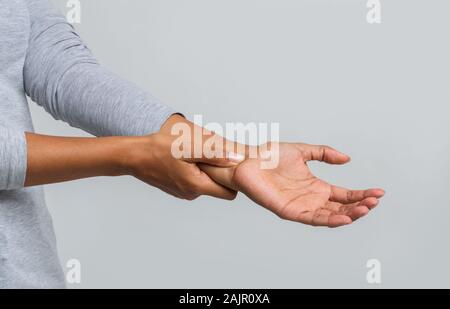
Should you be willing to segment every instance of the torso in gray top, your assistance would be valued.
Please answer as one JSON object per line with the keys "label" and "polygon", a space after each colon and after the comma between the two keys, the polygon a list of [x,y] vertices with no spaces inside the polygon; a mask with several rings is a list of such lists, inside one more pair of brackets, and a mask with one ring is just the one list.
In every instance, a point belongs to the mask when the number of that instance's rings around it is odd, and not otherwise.
{"label": "torso in gray top", "polygon": [[62,15],[55,11],[48,0],[0,0],[0,288],[61,288],[65,286],[63,273],[58,258],[51,218],[46,208],[42,187],[24,188],[27,153],[24,133],[33,131],[26,95],[43,107],[56,119],[60,119],[97,136],[128,135],[142,135],[156,132],[162,124],[174,111],[160,103],[154,98],[131,83],[120,78],[99,65]]}

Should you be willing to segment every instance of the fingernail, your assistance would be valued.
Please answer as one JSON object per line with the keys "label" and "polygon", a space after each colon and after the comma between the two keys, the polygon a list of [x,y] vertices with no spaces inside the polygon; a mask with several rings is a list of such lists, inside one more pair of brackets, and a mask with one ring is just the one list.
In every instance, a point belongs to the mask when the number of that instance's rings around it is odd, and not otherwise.
{"label": "fingernail", "polygon": [[351,161],[351,157],[348,155],[344,153],[340,152],[339,152],[342,156],[346,157],[348,161]]}
{"label": "fingernail", "polygon": [[227,158],[231,161],[236,163],[240,163],[244,161],[245,160],[245,156],[241,154],[239,154],[232,152],[228,152],[227,154]]}

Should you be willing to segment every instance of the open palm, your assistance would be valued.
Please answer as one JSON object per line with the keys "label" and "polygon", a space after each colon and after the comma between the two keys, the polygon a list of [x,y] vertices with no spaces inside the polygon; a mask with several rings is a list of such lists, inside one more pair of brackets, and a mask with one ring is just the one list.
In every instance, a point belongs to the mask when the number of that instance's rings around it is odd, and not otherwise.
{"label": "open palm", "polygon": [[273,212],[283,219],[299,222],[310,225],[319,226],[337,227],[349,224],[365,215],[378,204],[378,199],[384,195],[384,191],[380,189],[358,190],[350,190],[334,186],[314,176],[307,165],[308,161],[316,160],[332,164],[344,164],[350,161],[349,157],[327,146],[316,146],[304,144],[285,144],[279,144],[279,163],[275,169],[261,169],[262,159],[248,159],[235,168],[231,176],[231,181],[234,187],[245,194],[255,202]]}
{"label": "open palm", "polygon": [[261,169],[261,160],[255,159],[246,160],[236,168],[233,179],[239,190],[260,205],[272,211],[282,218],[315,226],[323,226],[336,227],[349,224],[366,214],[378,204],[378,199],[384,195],[384,191],[380,189],[363,190],[355,191],[333,186],[313,175],[306,162],[316,160],[332,164],[344,164],[350,161],[349,157],[331,148],[324,146],[315,146],[303,144],[279,144],[279,165],[273,169]]}

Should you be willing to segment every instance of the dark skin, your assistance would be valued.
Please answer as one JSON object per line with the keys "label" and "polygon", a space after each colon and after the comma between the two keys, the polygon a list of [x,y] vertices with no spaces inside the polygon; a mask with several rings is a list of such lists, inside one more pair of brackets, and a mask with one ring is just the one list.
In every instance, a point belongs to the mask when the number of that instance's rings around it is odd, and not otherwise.
{"label": "dark skin", "polygon": [[[176,137],[170,134],[174,125],[182,123],[193,129],[195,125],[179,115],[174,115],[162,126],[160,133],[142,137],[73,138],[46,136],[27,133],[28,155],[28,166],[25,186],[31,186],[56,183],[91,177],[131,175],[176,197],[191,200],[203,195],[230,200],[234,199],[239,190],[255,202],[284,219],[315,226],[337,227],[347,225],[366,215],[369,211],[377,206],[379,200],[384,194],[383,189],[351,190],[331,185],[313,175],[309,169],[307,163],[314,160],[332,164],[344,164],[350,161],[349,157],[329,147],[303,144],[279,144],[279,163],[276,168],[268,169],[261,168],[261,164],[266,160],[263,156],[249,157],[251,147],[240,145],[241,147],[205,130],[201,131],[205,140],[214,137],[218,142],[215,151],[224,152],[222,158],[211,158],[205,154],[195,159],[175,159],[171,152],[171,147]],[[226,151],[228,146],[235,146],[236,153],[232,156]],[[257,149],[257,153],[262,154],[262,150]]]}
{"label": "dark skin", "polygon": [[[32,186],[57,183],[86,178],[101,176],[117,176],[130,175],[152,186],[157,187],[165,192],[182,199],[192,200],[201,195],[208,195],[219,198],[230,200],[236,198],[236,192],[216,183],[193,162],[175,159],[171,156],[170,147],[173,137],[160,134],[141,137],[74,138],[47,136],[27,133],[28,155],[28,165],[25,186]],[[199,161],[220,166],[231,166],[237,164],[225,159],[221,160],[204,158]]]}

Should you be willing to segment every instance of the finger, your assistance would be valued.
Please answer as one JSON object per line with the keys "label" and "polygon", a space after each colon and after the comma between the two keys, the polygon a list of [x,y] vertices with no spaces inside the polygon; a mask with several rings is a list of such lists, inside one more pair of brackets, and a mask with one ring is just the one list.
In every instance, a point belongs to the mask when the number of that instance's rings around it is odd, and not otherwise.
{"label": "finger", "polygon": [[[367,198],[360,202],[356,204],[356,206],[348,208],[348,213],[347,215],[354,221],[355,221],[369,214],[370,210],[375,208],[378,204],[379,202],[376,198],[370,197],[372,198]],[[344,205],[343,207],[348,207]]]}
{"label": "finger", "polygon": [[376,198],[370,197],[372,198],[367,198],[362,201],[355,203],[344,205],[340,203],[335,202],[331,202],[327,203],[327,209],[338,215],[344,215],[349,216],[352,220],[356,220],[363,216],[367,215],[369,211],[377,206],[379,202]]}
{"label": "finger", "polygon": [[384,196],[385,192],[384,190],[380,189],[356,190],[351,190],[335,186],[332,186],[331,190],[330,201],[346,204],[357,202],[369,197],[380,198]]}
{"label": "finger", "polygon": [[331,213],[332,212],[328,212],[328,214],[324,214],[322,211],[322,214],[319,210],[317,211],[311,211],[300,214],[297,221],[301,223],[313,226],[328,226],[329,221],[329,217]]}
{"label": "finger", "polygon": [[224,150],[217,150],[213,151],[209,150],[204,152],[200,155],[195,156],[192,158],[188,158],[184,159],[185,162],[192,163],[201,163],[213,166],[220,167],[232,167],[238,165],[244,161],[245,157],[244,155],[232,152],[228,152]]}
{"label": "finger", "polygon": [[198,191],[199,194],[206,195],[221,199],[228,200],[233,200],[237,197],[237,192],[230,189],[219,184],[218,184],[212,180],[205,174],[203,174],[200,187]]}
{"label": "finger", "polygon": [[302,147],[305,151],[306,155],[306,161],[318,161],[327,163],[332,164],[343,164],[347,163],[351,160],[349,156],[338,151],[328,146],[318,145],[302,145]]}
{"label": "finger", "polygon": [[299,216],[298,221],[302,223],[314,226],[318,226],[334,228],[350,224],[352,223],[352,219],[345,215],[337,215],[327,210],[322,209],[315,212],[309,212],[303,213]]}
{"label": "finger", "polygon": [[[187,124],[184,118],[177,116],[172,119],[171,122],[178,121],[182,126],[187,126],[186,130],[193,131],[194,134],[187,143],[183,140],[176,139],[172,143],[172,149],[174,157],[175,157],[189,163],[203,163],[221,167],[228,167],[236,165],[242,162],[245,158],[245,152],[246,148],[244,145],[231,143],[221,136],[216,134],[212,131],[197,126],[192,124]],[[176,136],[180,134],[179,129],[174,129],[173,124],[166,126],[172,129],[171,135]],[[237,146],[237,150],[235,150],[235,145]]]}
{"label": "finger", "polygon": [[353,221],[355,221],[367,215],[370,211],[368,207],[366,206],[359,206],[354,208],[353,208],[348,215]]}
{"label": "finger", "polygon": [[225,187],[229,188],[233,190],[238,191],[238,186],[234,183],[233,179],[234,173],[234,169],[232,168],[219,168],[214,166],[203,164],[198,164],[198,167],[209,176],[212,180],[221,185]]}
{"label": "finger", "polygon": [[366,198],[357,204],[359,205],[357,206],[365,206],[370,210],[374,209],[379,204],[379,200],[377,198],[373,197],[368,197],[370,198]]}
{"label": "finger", "polygon": [[352,219],[348,216],[342,215],[331,215],[329,219],[328,227],[333,228],[335,228],[348,225],[353,223]]}

